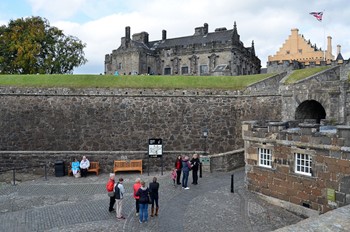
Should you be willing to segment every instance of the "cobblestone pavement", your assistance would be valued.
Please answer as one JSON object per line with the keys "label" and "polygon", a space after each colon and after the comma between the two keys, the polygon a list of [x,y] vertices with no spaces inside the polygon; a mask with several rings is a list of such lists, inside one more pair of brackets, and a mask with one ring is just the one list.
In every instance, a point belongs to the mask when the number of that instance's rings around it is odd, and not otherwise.
{"label": "cobblestone pavement", "polygon": [[[108,212],[109,199],[105,190],[105,185],[108,179],[108,174],[103,174],[96,176],[90,173],[87,178],[59,177],[50,176],[47,181],[41,177],[33,180],[21,182],[14,186],[4,183],[0,184],[0,231],[12,232],[19,231],[130,231],[217,231],[235,231],[250,232],[271,231],[301,221],[301,218],[283,209],[265,202],[256,195],[247,191],[243,186],[244,178],[244,168],[228,173],[203,173],[203,178],[199,178],[199,185],[190,185],[190,190],[185,190],[178,186],[174,187],[169,173],[164,171],[164,175],[155,173],[139,175],[138,173],[118,173],[116,178],[123,177],[127,192],[123,204],[123,213],[127,220],[117,220],[115,213]],[[140,224],[135,214],[135,202],[132,196],[132,186],[135,179],[139,176],[147,182],[151,180],[156,175],[160,184],[159,217],[149,217],[149,222]],[[231,174],[234,174],[235,189],[233,194],[230,190],[231,180]],[[188,182],[191,183],[191,175]]]}

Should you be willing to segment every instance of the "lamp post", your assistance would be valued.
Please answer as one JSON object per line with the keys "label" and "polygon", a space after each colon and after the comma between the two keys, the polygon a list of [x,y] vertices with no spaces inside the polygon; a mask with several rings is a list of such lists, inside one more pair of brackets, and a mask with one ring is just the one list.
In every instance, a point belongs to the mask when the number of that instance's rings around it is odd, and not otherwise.
{"label": "lamp post", "polygon": [[206,155],[207,151],[206,153],[207,149],[207,144],[208,130],[206,127],[203,131],[203,136],[205,140],[204,143],[204,155]]}

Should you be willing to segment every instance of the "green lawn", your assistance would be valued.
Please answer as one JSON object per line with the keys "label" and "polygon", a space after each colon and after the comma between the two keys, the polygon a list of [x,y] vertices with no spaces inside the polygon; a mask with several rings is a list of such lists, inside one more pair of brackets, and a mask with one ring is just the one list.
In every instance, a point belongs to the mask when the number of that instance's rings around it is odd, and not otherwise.
{"label": "green lawn", "polygon": [[84,88],[134,88],[169,89],[215,89],[236,90],[241,89],[251,84],[271,76],[275,74],[259,74],[257,75],[233,76],[158,76],[154,75],[148,76],[124,76],[102,75],[0,75],[0,86],[34,87],[50,88],[51,87]]}
{"label": "green lawn", "polygon": [[303,79],[304,79],[315,74],[324,70],[328,69],[330,67],[324,66],[323,67],[309,68],[305,69],[301,69],[293,71],[289,77],[285,80],[285,84],[291,84]]}

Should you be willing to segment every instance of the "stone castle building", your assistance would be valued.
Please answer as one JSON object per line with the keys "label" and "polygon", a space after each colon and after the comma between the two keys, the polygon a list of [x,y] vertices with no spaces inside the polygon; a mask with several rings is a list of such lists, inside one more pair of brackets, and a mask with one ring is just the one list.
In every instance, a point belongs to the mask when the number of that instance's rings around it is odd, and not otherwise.
{"label": "stone castle building", "polygon": [[309,64],[310,62],[314,62],[318,64],[322,61],[329,63],[334,59],[334,55],[332,55],[332,37],[330,36],[327,37],[327,50],[323,51],[316,46],[311,44],[310,39],[308,42],[304,37],[304,36],[299,34],[299,29],[292,29],[291,34],[276,54],[268,57],[268,62],[276,61],[280,62],[285,61],[297,61],[302,63]]}
{"label": "stone castle building", "polygon": [[299,34],[297,29],[292,29],[291,34],[282,46],[276,53],[275,55],[268,57],[267,68],[267,73],[277,73],[299,69],[316,67],[317,66],[333,66],[340,65],[344,63],[344,59],[341,53],[341,46],[337,44],[337,51],[336,58],[332,53],[332,37],[330,36],[327,37],[327,50],[323,51],[316,46],[311,44],[310,40],[307,41],[304,36]]}
{"label": "stone castle building", "polygon": [[260,59],[255,55],[254,42],[251,47],[245,47],[237,31],[237,27],[235,22],[233,29],[229,30],[225,28],[218,28],[213,32],[209,32],[209,27],[206,22],[203,27],[196,27],[194,35],[176,38],[167,38],[165,29],[162,32],[162,40],[149,41],[149,34],[146,32],[137,33],[130,36],[130,27],[125,27],[125,37],[122,38],[120,47],[105,56],[105,74],[133,75],[142,74],[173,75],[233,75],[231,76],[256,74],[260,73],[261,63]]}

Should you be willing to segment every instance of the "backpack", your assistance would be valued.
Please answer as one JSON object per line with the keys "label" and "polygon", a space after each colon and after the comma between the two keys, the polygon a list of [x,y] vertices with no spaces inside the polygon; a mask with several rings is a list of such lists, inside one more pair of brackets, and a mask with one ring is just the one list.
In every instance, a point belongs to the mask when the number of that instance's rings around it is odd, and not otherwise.
{"label": "backpack", "polygon": [[114,182],[110,180],[111,181],[108,181],[106,185],[106,189],[108,192],[112,192],[114,187]]}
{"label": "backpack", "polygon": [[118,186],[119,185],[119,181],[116,185],[115,190],[115,199],[120,199],[120,190]]}

